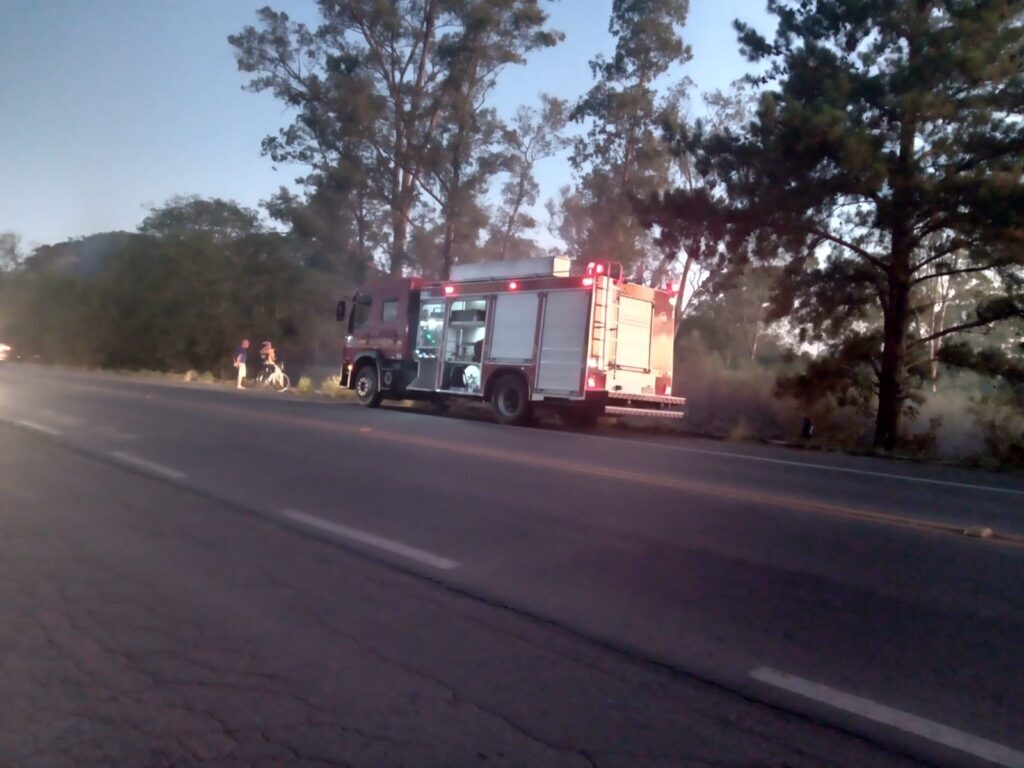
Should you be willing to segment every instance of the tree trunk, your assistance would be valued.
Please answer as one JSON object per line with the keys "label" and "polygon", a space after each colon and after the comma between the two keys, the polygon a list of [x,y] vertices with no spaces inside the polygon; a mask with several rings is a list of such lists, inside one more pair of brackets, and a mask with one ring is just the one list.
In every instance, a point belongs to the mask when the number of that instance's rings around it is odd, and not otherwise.
{"label": "tree trunk", "polygon": [[453,254],[455,234],[455,223],[453,217],[448,217],[445,226],[445,232],[442,253],[443,260],[440,278],[448,281],[453,264]]}
{"label": "tree trunk", "polygon": [[500,256],[500,260],[506,260],[508,248],[517,217],[525,195],[525,175],[520,175],[515,202],[510,213],[503,236]]}
{"label": "tree trunk", "polygon": [[896,445],[904,397],[903,382],[906,353],[906,343],[910,290],[909,281],[903,279],[890,281],[887,304],[884,308],[884,338],[881,364],[878,376],[878,406],[874,439],[874,445],[891,451]]}
{"label": "tree trunk", "polygon": [[390,275],[397,277],[403,276],[405,257],[405,249],[407,237],[407,208],[404,203],[392,209],[392,230],[393,234],[390,257]]}
{"label": "tree trunk", "polygon": [[[878,371],[878,406],[874,439],[874,445],[891,451],[896,446],[904,397],[903,382],[906,359],[906,341],[910,310],[911,278],[910,271],[912,244],[911,217],[908,211],[912,210],[910,186],[915,174],[912,165],[917,124],[913,116],[904,113],[900,128],[899,153],[895,167],[889,179],[893,192],[895,219],[892,224],[891,259],[887,274],[888,289],[886,299],[883,303],[884,333],[881,365]],[[908,56],[911,62],[915,60],[916,52],[912,44]]]}
{"label": "tree trunk", "polygon": [[673,339],[677,338],[683,315],[684,305],[684,294],[687,288],[688,278],[694,259],[688,250],[679,282],[679,289],[676,295],[676,302],[674,308],[674,328]]}

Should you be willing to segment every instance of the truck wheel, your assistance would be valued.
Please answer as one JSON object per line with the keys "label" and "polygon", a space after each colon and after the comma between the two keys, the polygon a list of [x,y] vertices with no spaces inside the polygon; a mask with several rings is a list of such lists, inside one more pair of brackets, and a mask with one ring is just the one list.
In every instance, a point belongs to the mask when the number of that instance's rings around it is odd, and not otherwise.
{"label": "truck wheel", "polygon": [[532,416],[532,405],[529,399],[529,392],[525,381],[519,375],[509,374],[500,378],[495,384],[492,392],[491,401],[497,420],[501,423],[511,425],[522,425],[528,423]]}
{"label": "truck wheel", "polygon": [[597,424],[600,415],[600,411],[592,407],[581,406],[567,408],[559,412],[560,419],[569,427],[573,429],[585,430],[593,429]]}
{"label": "truck wheel", "polygon": [[357,399],[361,405],[373,408],[378,407],[383,399],[378,384],[378,377],[375,365],[368,364],[361,367],[357,372],[354,383],[354,387]]}

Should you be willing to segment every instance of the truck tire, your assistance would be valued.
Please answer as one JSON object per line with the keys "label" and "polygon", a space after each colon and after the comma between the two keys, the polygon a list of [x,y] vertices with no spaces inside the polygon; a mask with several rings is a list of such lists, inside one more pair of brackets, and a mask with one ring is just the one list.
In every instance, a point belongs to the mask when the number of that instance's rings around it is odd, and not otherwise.
{"label": "truck tire", "polygon": [[383,398],[379,388],[376,366],[372,364],[366,364],[359,368],[356,374],[353,386],[359,403],[364,406],[374,408],[379,406]]}
{"label": "truck tire", "polygon": [[514,374],[505,374],[494,385],[491,395],[491,402],[496,418],[500,423],[510,425],[523,425],[529,423],[532,417],[532,405],[529,399],[529,392],[527,384],[521,376]]}

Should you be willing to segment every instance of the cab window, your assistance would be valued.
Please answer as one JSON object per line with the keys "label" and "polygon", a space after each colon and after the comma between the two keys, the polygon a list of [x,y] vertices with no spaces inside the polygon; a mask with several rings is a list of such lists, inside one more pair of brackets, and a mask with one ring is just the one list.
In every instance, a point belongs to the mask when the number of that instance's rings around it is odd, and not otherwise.
{"label": "cab window", "polygon": [[357,296],[354,301],[354,305],[351,315],[349,331],[351,332],[357,330],[366,325],[370,318],[372,303],[372,297],[364,296]]}
{"label": "cab window", "polygon": [[382,301],[381,320],[383,324],[393,323],[398,317],[398,305],[399,303],[397,299],[390,299]]}

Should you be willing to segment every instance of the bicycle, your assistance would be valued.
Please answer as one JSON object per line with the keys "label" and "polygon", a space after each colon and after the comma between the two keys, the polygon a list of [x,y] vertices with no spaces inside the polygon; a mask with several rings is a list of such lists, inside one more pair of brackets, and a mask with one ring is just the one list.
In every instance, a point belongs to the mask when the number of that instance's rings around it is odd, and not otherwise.
{"label": "bicycle", "polygon": [[279,392],[286,391],[290,386],[290,381],[288,376],[284,372],[284,363],[265,363],[257,375],[255,380],[257,385],[275,390]]}

